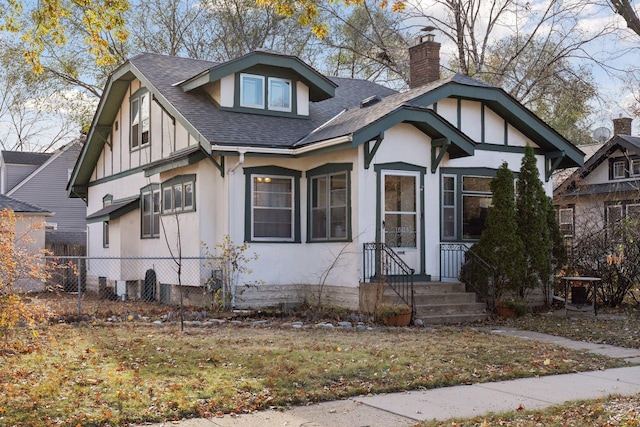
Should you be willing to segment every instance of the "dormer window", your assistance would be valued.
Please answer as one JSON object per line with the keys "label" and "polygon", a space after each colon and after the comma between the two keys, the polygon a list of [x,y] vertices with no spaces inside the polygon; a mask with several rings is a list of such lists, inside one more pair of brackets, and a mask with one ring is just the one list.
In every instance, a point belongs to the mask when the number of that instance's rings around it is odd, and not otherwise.
{"label": "dormer window", "polygon": [[249,108],[260,109],[265,109],[265,98],[267,100],[266,109],[271,111],[288,112],[292,112],[292,84],[291,80],[273,77],[266,77],[257,75],[242,73],[240,76],[240,106]]}
{"label": "dormer window", "polygon": [[283,79],[270,77],[268,80],[269,84],[269,110],[284,111],[288,112],[291,111],[291,81]]}
{"label": "dormer window", "polygon": [[240,81],[241,79],[241,91],[240,98],[242,107],[256,108],[263,109],[264,107],[264,77],[262,76],[247,74],[241,74]]}

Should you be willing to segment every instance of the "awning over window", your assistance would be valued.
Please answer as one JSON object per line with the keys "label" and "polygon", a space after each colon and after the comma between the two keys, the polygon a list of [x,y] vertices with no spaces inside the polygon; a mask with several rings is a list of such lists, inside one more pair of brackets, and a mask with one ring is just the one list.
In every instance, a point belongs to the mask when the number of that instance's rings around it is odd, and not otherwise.
{"label": "awning over window", "polygon": [[140,196],[135,196],[135,197],[112,202],[113,203],[91,214],[86,217],[87,223],[93,223],[113,220],[122,216],[138,208]]}

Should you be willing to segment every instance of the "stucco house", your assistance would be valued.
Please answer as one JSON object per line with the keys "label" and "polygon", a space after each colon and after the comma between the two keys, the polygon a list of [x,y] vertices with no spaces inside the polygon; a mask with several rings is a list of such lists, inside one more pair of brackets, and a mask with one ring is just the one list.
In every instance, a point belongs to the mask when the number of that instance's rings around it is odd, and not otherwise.
{"label": "stucco house", "polygon": [[632,215],[640,215],[640,137],[632,135],[632,118],[622,117],[613,120],[614,135],[605,143],[593,146],[598,149],[588,157],[583,167],[577,169],[560,181],[554,191],[554,204],[558,211],[559,221],[567,246],[572,246],[574,239],[582,234],[595,232],[602,229],[607,225]]}
{"label": "stucco house", "polygon": [[86,205],[82,200],[68,196],[66,189],[69,178],[83,146],[83,137],[61,147],[52,153],[38,153],[14,151],[1,151],[0,156],[0,185],[1,193],[31,205],[35,205],[51,213],[46,219],[45,228],[46,248],[57,255],[84,255],[86,244]]}
{"label": "stucco house", "polygon": [[[69,192],[88,201],[89,256],[168,256],[164,233],[175,238],[177,218],[181,228],[183,256],[202,256],[201,241],[211,247],[228,235],[235,243],[248,242],[259,258],[251,263],[252,277],[263,282],[234,302],[239,308],[312,300],[322,281],[324,303],[354,308],[362,304],[362,291],[381,266],[367,257],[366,244],[377,243],[414,272],[415,282],[443,280],[441,246],[450,243],[471,244],[479,237],[491,198],[489,183],[504,160],[517,172],[527,144],[533,146],[547,195],[552,195],[551,174],[555,169],[582,166],[583,153],[501,89],[461,75],[439,79],[439,45],[430,34],[411,47],[411,86],[401,94],[369,81],[324,76],[295,57],[259,50],[223,64],[147,53],[131,58],[110,75],[83,150],[69,182]],[[176,293],[176,279],[168,272],[158,271],[158,282]],[[182,279],[186,287],[198,288],[211,272],[203,270],[199,277]],[[117,280],[142,279],[144,272],[135,277],[110,277],[124,272],[95,271],[92,275]]]}

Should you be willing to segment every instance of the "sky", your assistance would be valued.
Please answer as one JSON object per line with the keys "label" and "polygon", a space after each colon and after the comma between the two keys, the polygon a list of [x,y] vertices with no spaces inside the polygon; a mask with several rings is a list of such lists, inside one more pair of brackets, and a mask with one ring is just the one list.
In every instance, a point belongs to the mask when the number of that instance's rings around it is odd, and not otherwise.
{"label": "sky", "polygon": [[[571,24],[565,24],[563,29],[568,30],[568,38],[579,35],[587,38],[607,28],[609,34],[598,38],[585,45],[583,51],[576,52],[576,57],[571,60],[577,66],[582,65],[590,68],[600,97],[592,102],[594,113],[591,118],[593,122],[592,130],[602,126],[612,130],[612,119],[622,116],[633,117],[628,107],[635,101],[621,79],[626,74],[622,71],[633,67],[640,70],[640,36],[627,29],[623,18],[613,12],[606,0],[595,3],[583,0],[559,0],[555,3],[564,7],[575,6],[580,9],[579,19]],[[506,14],[490,35],[490,40],[496,40],[512,35],[517,31],[526,32],[531,30],[535,24],[539,22],[539,15],[551,5],[551,0],[530,0],[530,13],[519,16]],[[436,41],[442,42],[441,53],[441,63],[446,64],[454,57],[456,45],[436,29]],[[446,15],[441,5],[437,5],[439,0],[417,0],[422,14],[429,13],[441,19]],[[416,19],[408,23],[409,28],[413,30],[430,24],[426,19]],[[490,5],[495,2],[480,0],[484,6],[481,10],[481,17],[488,16]],[[485,17],[477,27],[476,35],[480,40],[484,34],[483,30],[487,21]],[[635,117],[634,122],[634,135],[640,135],[640,117]],[[540,33],[548,32],[552,26],[546,25]],[[499,4],[506,0],[494,0]],[[640,4],[636,4],[636,9],[640,11]],[[589,60],[588,56],[597,60]]]}
{"label": "sky", "polygon": [[[624,20],[613,12],[604,0],[602,4],[590,4],[584,0],[556,0],[561,6],[576,5],[580,8],[580,17],[572,24],[569,37],[581,33],[588,36],[597,32],[604,28],[611,28],[611,34],[597,39],[587,45],[572,61],[577,65],[589,65],[601,96],[592,103],[594,113],[592,117],[593,125],[592,130],[602,126],[612,129],[612,119],[621,116],[631,116],[628,107],[634,100],[619,77],[624,76],[623,70],[634,66],[640,69],[640,36],[627,29]],[[528,32],[539,20],[539,16],[549,5],[552,0],[530,0],[528,13],[519,15],[507,14],[491,34],[491,40],[496,40],[511,35],[516,31]],[[27,107],[34,111],[40,108],[39,114],[42,118],[37,125],[43,127],[37,138],[44,140],[55,137],[58,132],[55,125],[61,120],[56,115],[47,113],[47,101],[35,100]],[[422,14],[432,14],[444,20],[447,12],[437,2],[443,0],[406,0],[419,2]],[[444,35],[435,30],[436,40],[442,43],[441,54],[441,63],[448,64],[455,53],[455,45]],[[74,98],[83,99],[79,92],[62,94],[58,100],[63,99],[63,105],[69,106],[68,110],[73,112],[79,108]],[[425,17],[409,19],[406,23],[408,32],[415,34],[429,22]],[[493,2],[486,0],[479,0],[485,17],[488,13],[488,8]],[[6,123],[0,116],[0,134],[7,139]],[[72,129],[63,141],[69,140],[78,136],[80,129]],[[640,118],[634,118],[634,135],[640,135]],[[605,66],[588,61],[586,57],[594,58]],[[482,25],[478,25],[477,35],[482,37]],[[90,108],[94,109],[97,104],[95,100],[91,100]],[[510,0],[493,0],[499,2]]]}

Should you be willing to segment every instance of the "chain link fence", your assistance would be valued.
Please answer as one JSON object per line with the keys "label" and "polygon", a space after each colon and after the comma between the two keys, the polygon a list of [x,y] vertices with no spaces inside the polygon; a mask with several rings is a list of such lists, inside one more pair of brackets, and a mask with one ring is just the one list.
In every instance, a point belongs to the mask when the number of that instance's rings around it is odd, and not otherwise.
{"label": "chain link fence", "polygon": [[138,303],[158,303],[167,305],[205,307],[222,301],[224,269],[214,258],[185,257],[180,259],[155,257],[124,257],[118,258],[108,257],[70,257],[47,257],[50,276],[46,284],[47,288],[57,291],[68,300],[70,295],[77,296],[78,315],[89,314],[88,301],[101,301],[126,302],[129,307]]}

